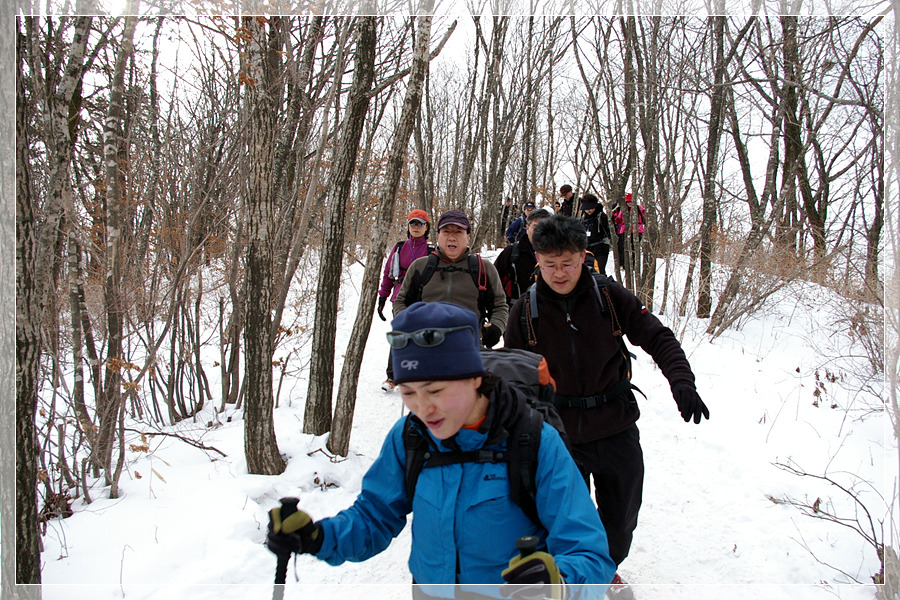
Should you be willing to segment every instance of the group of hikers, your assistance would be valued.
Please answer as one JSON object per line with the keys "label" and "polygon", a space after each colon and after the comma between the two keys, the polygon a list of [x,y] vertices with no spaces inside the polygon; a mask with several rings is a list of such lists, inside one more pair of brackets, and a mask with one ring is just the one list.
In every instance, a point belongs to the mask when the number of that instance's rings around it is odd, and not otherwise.
{"label": "group of hikers", "polygon": [[[385,392],[397,389],[409,413],[392,426],[379,455],[363,479],[361,492],[352,506],[318,522],[291,503],[272,508],[266,545],[279,557],[308,552],[330,564],[365,560],[384,550],[411,519],[412,541],[409,561],[414,597],[510,597],[518,600],[587,597],[633,598],[632,590],[617,573],[629,553],[642,500],[644,466],[637,422],[640,413],[632,380],[632,356],[624,339],[648,352],[668,381],[675,404],[684,421],[699,424],[710,412],[696,390],[694,373],[678,340],[628,289],[603,273],[610,246],[608,219],[596,195],[585,194],[578,200],[584,219],[571,217],[574,201],[571,185],[560,188],[560,211],[525,205],[520,234],[491,262],[469,248],[472,227],[466,213],[451,208],[437,219],[434,248],[427,242],[432,220],[423,209],[408,213],[407,238],[393,247],[385,265],[377,311],[383,321],[387,298],[393,302]],[[519,385],[529,375],[539,384],[533,389]]]}

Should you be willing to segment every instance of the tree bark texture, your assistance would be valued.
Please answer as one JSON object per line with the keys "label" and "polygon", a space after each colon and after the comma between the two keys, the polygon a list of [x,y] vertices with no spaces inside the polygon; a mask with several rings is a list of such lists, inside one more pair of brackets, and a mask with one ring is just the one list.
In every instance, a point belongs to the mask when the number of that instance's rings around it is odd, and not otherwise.
{"label": "tree bark texture", "polygon": [[[4,555],[4,598],[8,583],[25,584],[41,584],[37,497],[38,460],[39,449],[37,444],[35,422],[40,377],[39,368],[41,347],[37,304],[37,283],[35,277],[35,239],[32,186],[28,157],[27,104],[23,79],[24,36],[19,33],[16,46],[16,255],[16,345],[15,456],[15,535],[3,536],[3,554],[10,554],[9,537],[15,537],[15,580],[9,583],[5,567],[8,562]],[[5,519],[4,533],[12,531],[11,523]],[[5,399],[4,404],[8,405],[11,400]],[[5,484],[4,491],[12,487]],[[9,447],[5,447],[3,452],[9,452]]]}
{"label": "tree bark texture", "polygon": [[247,292],[244,331],[246,393],[244,413],[244,446],[248,472],[255,474],[275,475],[283,472],[286,465],[278,450],[274,427],[273,364],[274,340],[271,314],[272,300],[275,228],[280,217],[276,210],[276,196],[272,168],[275,157],[282,71],[280,53],[283,43],[280,18],[271,18],[267,24],[263,18],[243,17],[242,32],[246,37],[247,62],[242,73],[246,91],[246,111],[248,122],[248,151],[246,200],[248,219],[248,246],[246,264]]}
{"label": "tree bark texture", "polygon": [[420,107],[424,79],[428,69],[428,47],[431,31],[431,6],[425,6],[425,15],[418,18],[413,64],[403,105],[388,156],[385,177],[379,197],[374,235],[368,251],[358,310],[342,370],[338,392],[333,425],[327,447],[331,452],[344,456],[348,455],[351,426],[355,407],[357,386],[365,346],[369,336],[388,232],[394,210],[397,193],[405,162],[410,139]]}
{"label": "tree bark texture", "polygon": [[312,355],[310,365],[310,376],[304,420],[303,432],[321,436],[331,429],[336,324],[343,254],[345,206],[349,197],[361,137],[370,100],[370,91],[374,78],[374,64],[377,41],[378,18],[368,16],[359,18],[357,43],[354,60],[354,75],[348,99],[348,106],[343,124],[341,140],[335,151],[335,159],[329,189],[327,212],[317,288],[316,314],[314,324]]}
{"label": "tree bark texture", "polygon": [[711,313],[711,269],[714,241],[713,236],[716,219],[718,193],[716,179],[719,161],[719,151],[721,139],[724,98],[725,72],[724,37],[726,16],[714,16],[709,18],[712,31],[714,81],[710,101],[710,118],[707,147],[706,166],[704,173],[702,221],[700,229],[699,286],[697,313],[698,318],[708,318]]}
{"label": "tree bark texture", "polygon": [[127,361],[123,353],[123,340],[126,305],[123,277],[123,245],[122,232],[125,225],[124,211],[127,200],[127,179],[129,167],[122,132],[125,115],[123,104],[125,71],[133,52],[133,38],[137,17],[133,11],[126,18],[121,46],[116,58],[110,92],[109,112],[104,126],[103,137],[106,184],[106,236],[105,245],[106,255],[104,296],[107,322],[106,382],[103,395],[98,401],[99,424],[98,449],[110,489],[109,498],[118,498],[118,468],[114,470],[111,463],[113,449],[117,438],[116,431],[120,421],[120,411],[124,410],[122,390],[122,373]]}

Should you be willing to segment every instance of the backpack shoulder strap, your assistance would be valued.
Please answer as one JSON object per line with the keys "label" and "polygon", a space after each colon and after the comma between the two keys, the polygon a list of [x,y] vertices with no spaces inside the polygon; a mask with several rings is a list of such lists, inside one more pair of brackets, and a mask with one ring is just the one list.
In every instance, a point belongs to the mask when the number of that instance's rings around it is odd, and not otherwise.
{"label": "backpack shoulder strap", "polygon": [[411,500],[414,495],[417,481],[423,467],[429,457],[429,443],[414,421],[416,417],[411,412],[405,419],[402,435],[406,457],[405,470],[405,487],[407,495]]}
{"label": "backpack shoulder strap", "polygon": [[522,336],[527,342],[528,346],[532,348],[537,345],[535,321],[538,317],[537,298],[536,283],[532,283],[524,294],[525,298],[519,319]]}
{"label": "backpack shoulder strap", "polygon": [[418,284],[416,291],[415,297],[407,300],[407,306],[408,306],[417,301],[421,301],[423,296],[423,290],[433,275],[435,270],[436,270],[439,258],[434,252],[428,254],[426,264],[423,270],[419,273],[414,281]]}
{"label": "backpack shoulder strap", "polygon": [[516,264],[519,256],[519,242],[512,243],[512,248],[510,254],[510,279],[513,285],[517,287],[518,285],[518,277],[517,268]]}
{"label": "backpack shoulder strap", "polygon": [[610,294],[608,290],[609,276],[595,272],[593,272],[593,286],[602,312],[609,314],[614,336],[622,339],[623,333],[622,328],[617,316],[614,303],[612,301]]}
{"label": "backpack shoulder strap", "polygon": [[540,412],[526,405],[524,412],[517,421],[511,432],[508,442],[509,463],[508,468],[511,498],[536,525],[541,523],[537,509],[536,500],[536,477],[541,436],[541,430],[544,420]]}

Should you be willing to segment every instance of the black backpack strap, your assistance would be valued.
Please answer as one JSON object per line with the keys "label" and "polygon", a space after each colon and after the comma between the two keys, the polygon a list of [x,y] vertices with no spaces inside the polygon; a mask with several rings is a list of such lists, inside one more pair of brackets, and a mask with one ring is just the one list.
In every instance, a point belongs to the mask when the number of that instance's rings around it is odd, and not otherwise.
{"label": "black backpack strap", "polygon": [[536,503],[536,475],[538,463],[538,456],[541,438],[541,430],[544,419],[540,412],[528,406],[523,415],[519,418],[510,434],[508,442],[509,458],[508,472],[511,498],[535,524],[541,524]]}
{"label": "black backpack strap", "polygon": [[414,295],[407,294],[406,303],[407,307],[414,303],[422,300],[424,288],[433,275],[439,260],[438,254],[429,253],[426,264],[423,270],[414,274],[413,285],[411,285],[409,291],[415,290]]}
{"label": "black backpack strap", "polygon": [[526,290],[524,303],[520,315],[520,327],[523,339],[525,339],[529,347],[532,348],[537,345],[536,331],[534,321],[538,318],[536,283],[532,283],[530,287]]}
{"label": "black backpack strap", "polygon": [[430,445],[429,441],[416,423],[417,418],[411,412],[405,419],[402,436],[406,456],[405,473],[405,488],[408,498],[413,499],[418,478],[424,465],[434,452]]}
{"label": "black backpack strap", "polygon": [[595,272],[593,276],[594,284],[594,288],[602,311],[609,314],[614,337],[618,340],[621,351],[627,363],[627,374],[626,379],[629,383],[631,387],[646,397],[644,393],[630,382],[632,374],[632,360],[637,356],[629,350],[625,343],[622,327],[617,315],[616,310],[608,289],[609,276]]}
{"label": "black backpack strap", "polygon": [[520,293],[518,285],[518,276],[516,264],[519,256],[519,244],[517,242],[512,245],[512,249],[510,255],[510,281],[512,286],[515,286],[515,290]]}

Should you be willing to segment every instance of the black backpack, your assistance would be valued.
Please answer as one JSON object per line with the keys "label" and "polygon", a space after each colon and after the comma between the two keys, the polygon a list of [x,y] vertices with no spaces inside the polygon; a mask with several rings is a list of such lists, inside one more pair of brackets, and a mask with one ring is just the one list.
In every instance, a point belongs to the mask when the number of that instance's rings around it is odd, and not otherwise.
{"label": "black backpack", "polygon": [[520,349],[503,348],[496,350],[481,350],[485,370],[498,376],[525,398],[525,405],[510,429],[506,450],[448,451],[437,451],[422,422],[412,414],[408,415],[404,424],[403,438],[406,455],[405,480],[406,491],[410,500],[413,496],[421,469],[468,462],[507,462],[511,498],[535,524],[540,524],[536,503],[536,475],[542,423],[547,422],[556,429],[569,449],[569,444],[562,422],[553,404],[555,385],[543,356]]}
{"label": "black backpack", "polygon": [[422,299],[424,288],[436,271],[448,272],[459,271],[465,271],[469,272],[478,291],[478,297],[477,301],[480,317],[482,322],[490,319],[493,311],[494,293],[490,286],[490,280],[485,270],[482,257],[477,254],[468,254],[468,267],[464,268],[452,266],[438,266],[440,258],[436,253],[430,253],[427,259],[426,265],[422,271],[414,275],[415,279],[409,291],[414,292],[407,295],[405,303],[407,307]]}

